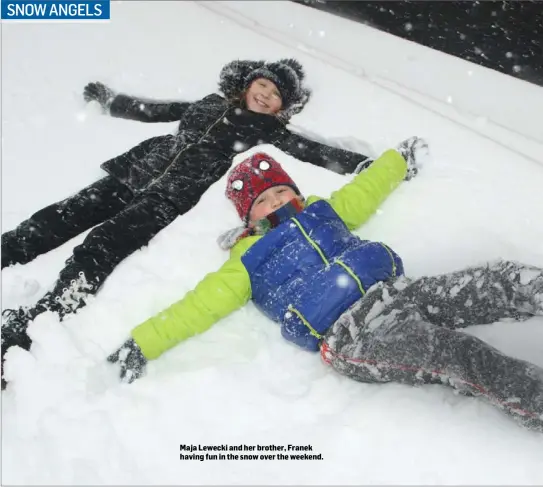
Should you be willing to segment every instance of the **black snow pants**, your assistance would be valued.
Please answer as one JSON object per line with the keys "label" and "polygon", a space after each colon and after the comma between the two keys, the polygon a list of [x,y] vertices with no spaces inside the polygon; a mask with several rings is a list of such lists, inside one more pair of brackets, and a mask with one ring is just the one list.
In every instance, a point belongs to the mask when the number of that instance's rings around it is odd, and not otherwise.
{"label": "black snow pants", "polygon": [[108,176],[90,185],[76,194],[42,209],[20,224],[15,229],[2,234],[1,245],[1,269],[16,264],[26,264],[41,255],[60,246],[74,237],[120,213],[133,198],[132,192],[125,186],[112,177]]}
{"label": "black snow pants", "polygon": [[341,316],[328,331],[321,346],[321,353],[324,360],[340,373],[358,381],[374,383],[393,381],[411,385],[435,383],[451,386],[465,395],[484,396],[493,404],[511,415],[526,427],[543,432],[543,369],[531,363],[508,356],[481,340],[458,330],[471,325],[488,324],[504,318],[526,319],[534,315],[543,316],[543,269],[505,261],[497,261],[482,267],[476,267],[444,275],[423,278],[413,281],[405,277],[373,286],[366,295]]}
{"label": "black snow pants", "polygon": [[166,199],[154,193],[143,193],[135,197],[129,189],[111,176],[107,176],[72,196],[39,211],[12,231],[2,235],[2,264],[25,263],[46,252],[57,247],[70,239],[94,226],[82,243],[74,248],[72,256],[67,260],[52,291],[48,292],[37,304],[34,310],[26,310],[30,320],[47,309],[59,312],[61,316],[84,305],[83,295],[94,294],[119,263],[135,251],[144,246],[161,230],[170,224],[179,214],[175,206]]}
{"label": "black snow pants", "polygon": [[161,230],[170,224],[179,214],[178,209],[169,201],[154,193],[144,193],[134,197],[129,189],[109,175],[67,199],[39,211],[12,231],[2,235],[2,266],[17,263],[26,263],[41,254],[57,247],[71,238],[94,226],[81,244],[76,246],[54,285],[33,307],[7,311],[7,318],[2,327],[2,365],[7,350],[12,346],[17,345],[30,350],[31,341],[26,333],[27,324],[38,315],[49,310],[57,313],[61,319],[67,314],[74,312],[86,304],[85,299],[90,295],[96,294],[105,280],[119,263],[135,251],[146,245]]}

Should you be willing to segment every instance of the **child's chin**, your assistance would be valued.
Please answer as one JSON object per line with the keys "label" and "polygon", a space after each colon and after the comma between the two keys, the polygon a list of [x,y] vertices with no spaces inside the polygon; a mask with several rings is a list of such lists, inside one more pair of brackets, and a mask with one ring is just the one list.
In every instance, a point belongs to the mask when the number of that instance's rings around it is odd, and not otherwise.
{"label": "child's chin", "polygon": [[264,107],[256,103],[253,103],[249,109],[254,112],[263,114],[267,114],[271,113],[271,111],[269,108],[265,107]]}

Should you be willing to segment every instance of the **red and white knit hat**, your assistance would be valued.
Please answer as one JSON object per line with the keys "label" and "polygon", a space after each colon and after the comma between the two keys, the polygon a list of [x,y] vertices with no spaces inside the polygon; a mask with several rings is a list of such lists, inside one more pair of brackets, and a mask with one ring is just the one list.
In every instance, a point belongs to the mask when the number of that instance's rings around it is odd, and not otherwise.
{"label": "red and white knit hat", "polygon": [[249,214],[253,204],[257,197],[263,192],[272,187],[283,185],[289,186],[299,195],[301,194],[298,188],[294,182],[277,161],[267,154],[259,152],[246,159],[233,168],[228,177],[226,192],[226,197],[233,202],[240,217],[247,224]]}

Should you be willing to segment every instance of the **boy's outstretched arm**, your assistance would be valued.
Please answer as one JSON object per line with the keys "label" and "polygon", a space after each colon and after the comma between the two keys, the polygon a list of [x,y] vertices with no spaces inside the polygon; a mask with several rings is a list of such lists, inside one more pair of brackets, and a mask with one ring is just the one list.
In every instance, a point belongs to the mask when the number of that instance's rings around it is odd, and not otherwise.
{"label": "boy's outstretched arm", "polygon": [[156,358],[185,339],[208,330],[212,325],[247,303],[251,296],[250,278],[240,258],[244,248],[238,245],[236,251],[232,251],[231,258],[217,271],[207,275],[179,301],[133,329],[129,340],[107,359],[111,362],[118,363],[121,369],[121,378],[130,382],[144,373],[146,362]]}
{"label": "boy's outstretched arm", "polygon": [[[407,175],[407,163],[403,156],[395,150],[387,150],[366,169],[359,174],[351,181],[332,194],[328,201],[350,230],[357,228],[370,218],[380,205],[392,192]],[[310,204],[318,198],[310,197],[307,204]]]}
{"label": "boy's outstretched arm", "polygon": [[131,334],[147,359],[154,359],[187,338],[205,331],[218,321],[244,305],[250,299],[251,291],[249,275],[239,258],[231,258],[217,271],[207,275],[190,291],[179,301],[133,329]]}
{"label": "boy's outstretched arm", "polygon": [[118,94],[105,85],[99,82],[90,83],[85,86],[83,96],[87,102],[96,101],[101,105],[104,111],[117,118],[121,118],[150,123],[159,122],[173,122],[181,119],[185,111],[192,104],[189,102],[167,101],[156,101],[134,97],[122,94]]}
{"label": "boy's outstretched arm", "polygon": [[335,147],[320,143],[298,134],[288,131],[288,135],[272,144],[284,152],[298,159],[330,170],[340,174],[349,174],[358,172],[365,166],[364,161],[369,165],[373,159],[363,154]]}

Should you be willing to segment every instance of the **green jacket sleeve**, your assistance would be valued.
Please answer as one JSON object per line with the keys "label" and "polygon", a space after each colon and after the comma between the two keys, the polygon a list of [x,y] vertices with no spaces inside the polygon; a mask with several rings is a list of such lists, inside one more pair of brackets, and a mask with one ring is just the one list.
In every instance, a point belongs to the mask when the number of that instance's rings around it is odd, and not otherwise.
{"label": "green jacket sleeve", "polygon": [[241,255],[248,247],[251,242],[242,241],[243,245],[236,245],[232,250],[230,259],[217,271],[206,275],[194,289],[190,291],[179,301],[133,329],[131,334],[147,359],[154,359],[183,340],[205,331],[218,321],[244,305],[251,298],[251,288],[249,276],[241,261]]}
{"label": "green jacket sleeve", "polygon": [[[388,150],[377,159],[365,170],[359,174],[350,182],[332,194],[328,201],[350,230],[354,230],[368,220],[380,205],[399,184],[405,177],[407,170],[407,166],[403,157],[396,150]],[[307,203],[310,204],[320,198],[314,197],[309,197]]]}

